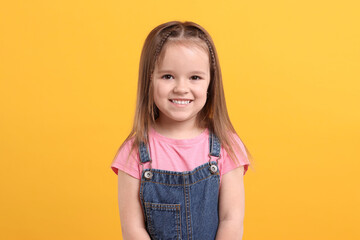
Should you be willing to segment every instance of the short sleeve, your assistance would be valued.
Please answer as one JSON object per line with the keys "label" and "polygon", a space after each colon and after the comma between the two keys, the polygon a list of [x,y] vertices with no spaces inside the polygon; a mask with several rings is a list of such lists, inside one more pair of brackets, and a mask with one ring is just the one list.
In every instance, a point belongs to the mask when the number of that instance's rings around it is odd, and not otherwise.
{"label": "short sleeve", "polygon": [[118,174],[118,170],[120,170],[130,175],[135,178],[140,179],[141,177],[140,171],[139,158],[138,154],[136,150],[133,150],[129,156],[133,140],[132,142],[130,139],[129,141],[125,142],[121,148],[120,148],[116,154],[114,159],[111,165],[111,169],[117,174]]}
{"label": "short sleeve", "polygon": [[240,138],[235,134],[233,135],[234,139],[239,146],[239,149],[235,146],[233,146],[234,151],[237,158],[238,162],[236,163],[232,160],[230,156],[223,147],[221,149],[222,161],[219,162],[223,164],[220,167],[220,174],[223,175],[236,168],[241,166],[245,167],[244,168],[243,176],[246,172],[247,171],[250,164],[246,150],[244,145]]}

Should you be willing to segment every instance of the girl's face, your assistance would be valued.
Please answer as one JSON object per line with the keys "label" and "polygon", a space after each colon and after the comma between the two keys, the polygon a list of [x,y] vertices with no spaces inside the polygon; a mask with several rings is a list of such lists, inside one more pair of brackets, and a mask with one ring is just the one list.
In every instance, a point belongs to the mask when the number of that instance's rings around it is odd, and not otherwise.
{"label": "girl's face", "polygon": [[210,81],[210,70],[208,53],[196,45],[187,46],[183,45],[170,44],[165,50],[163,61],[155,66],[153,76],[153,93],[155,104],[159,110],[159,120],[163,123],[186,123],[195,124],[197,115],[204,106],[207,98],[207,91]]}

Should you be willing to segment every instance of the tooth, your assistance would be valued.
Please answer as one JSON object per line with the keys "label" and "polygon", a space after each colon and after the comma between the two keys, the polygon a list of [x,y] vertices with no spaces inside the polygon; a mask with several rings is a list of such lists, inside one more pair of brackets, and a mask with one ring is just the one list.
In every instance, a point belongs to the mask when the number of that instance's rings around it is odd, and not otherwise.
{"label": "tooth", "polygon": [[189,104],[190,102],[190,100],[185,101],[181,100],[171,100],[173,103],[185,105],[185,104]]}

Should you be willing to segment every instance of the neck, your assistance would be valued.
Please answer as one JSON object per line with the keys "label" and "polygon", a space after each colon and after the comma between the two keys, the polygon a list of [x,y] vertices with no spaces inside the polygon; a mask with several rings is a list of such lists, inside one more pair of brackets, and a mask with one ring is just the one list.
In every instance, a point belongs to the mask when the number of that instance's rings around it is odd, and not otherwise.
{"label": "neck", "polygon": [[199,127],[195,119],[192,121],[181,122],[173,121],[169,122],[165,119],[159,117],[156,121],[153,127],[158,133],[166,137],[177,139],[187,139],[196,137],[204,131],[204,129]]}

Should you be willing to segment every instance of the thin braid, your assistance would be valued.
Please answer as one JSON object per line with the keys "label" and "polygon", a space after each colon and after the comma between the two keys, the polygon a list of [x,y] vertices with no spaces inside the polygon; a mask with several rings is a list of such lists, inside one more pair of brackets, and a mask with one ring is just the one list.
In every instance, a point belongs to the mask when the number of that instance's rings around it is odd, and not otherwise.
{"label": "thin braid", "polygon": [[215,59],[215,55],[211,44],[210,42],[204,33],[201,32],[199,35],[199,37],[205,41],[209,49],[211,56],[212,64],[215,71],[216,68]]}
{"label": "thin braid", "polygon": [[157,46],[154,54],[154,59],[152,67],[151,65],[151,70],[149,74],[149,79],[150,79],[153,72],[155,66],[154,65],[157,58],[165,42],[172,33],[172,30],[171,30],[167,32],[166,32],[160,42]]}
{"label": "thin braid", "polygon": [[172,30],[171,30],[166,33],[164,35],[156,49],[155,54],[155,60],[156,58],[159,54],[165,42],[171,34],[172,32]]}
{"label": "thin braid", "polygon": [[155,61],[158,56],[165,42],[172,33],[172,30],[171,30],[166,33],[164,35],[157,47],[154,55],[155,55],[154,57]]}

